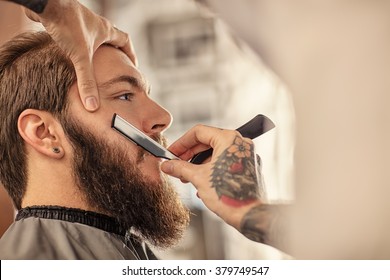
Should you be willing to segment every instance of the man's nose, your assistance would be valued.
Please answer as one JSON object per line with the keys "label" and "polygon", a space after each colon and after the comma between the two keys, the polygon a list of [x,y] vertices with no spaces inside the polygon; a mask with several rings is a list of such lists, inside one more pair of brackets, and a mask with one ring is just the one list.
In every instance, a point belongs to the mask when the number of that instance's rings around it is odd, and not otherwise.
{"label": "man's nose", "polygon": [[145,106],[145,116],[142,123],[142,128],[145,133],[151,135],[161,133],[165,130],[170,126],[172,121],[172,117],[170,113],[166,109],[162,107],[152,100],[148,99],[148,106]]}

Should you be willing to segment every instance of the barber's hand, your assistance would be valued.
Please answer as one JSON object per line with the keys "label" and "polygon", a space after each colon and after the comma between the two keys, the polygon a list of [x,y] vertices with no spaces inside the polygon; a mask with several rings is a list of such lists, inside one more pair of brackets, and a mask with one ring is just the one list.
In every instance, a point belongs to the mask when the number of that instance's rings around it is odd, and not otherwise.
{"label": "barber's hand", "polygon": [[93,55],[97,48],[104,43],[108,43],[119,48],[126,53],[136,66],[137,62],[134,50],[128,35],[117,29],[106,19],[97,15],[85,7],[75,0],[49,0],[47,5],[43,13],[37,14],[25,8],[26,15],[33,20],[42,23],[46,30],[62,49],[68,54],[74,65],[77,77],[80,97],[86,109],[90,111],[95,111],[99,106],[99,97],[92,64]]}
{"label": "barber's hand", "polygon": [[[182,160],[175,160],[165,161],[161,166],[162,171],[183,181],[191,182],[197,189],[199,197],[209,209],[219,216],[229,224],[239,229],[242,218],[249,209],[261,203],[259,192],[259,182],[257,173],[253,142],[250,139],[242,137],[237,131],[221,129],[200,125],[193,128],[169,147],[169,150],[181,158]],[[213,148],[213,154],[208,162],[198,165],[192,164],[188,162],[194,155],[202,151],[206,150],[211,147]]]}

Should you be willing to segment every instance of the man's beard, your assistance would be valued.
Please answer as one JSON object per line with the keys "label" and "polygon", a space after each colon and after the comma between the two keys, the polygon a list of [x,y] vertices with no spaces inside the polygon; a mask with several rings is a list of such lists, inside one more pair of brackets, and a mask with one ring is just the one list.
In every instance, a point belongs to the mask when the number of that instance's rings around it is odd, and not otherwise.
{"label": "man's beard", "polygon": [[164,248],[174,245],[181,237],[189,221],[189,210],[184,207],[175,191],[165,175],[162,175],[162,182],[156,182],[149,179],[137,169],[137,164],[141,162],[145,152],[139,148],[136,161],[131,160],[125,149],[119,145],[109,144],[101,138],[97,137],[87,129],[73,121],[68,119],[64,124],[64,129],[72,144],[74,149],[73,170],[74,178],[87,203],[98,211],[115,218],[125,229],[131,230],[156,247]]}

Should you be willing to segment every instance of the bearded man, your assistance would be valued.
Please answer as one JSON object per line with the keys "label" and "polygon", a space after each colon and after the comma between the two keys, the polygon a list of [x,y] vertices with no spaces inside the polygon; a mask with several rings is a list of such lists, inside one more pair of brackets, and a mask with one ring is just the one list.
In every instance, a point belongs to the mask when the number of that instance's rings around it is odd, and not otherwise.
{"label": "bearded man", "polygon": [[160,160],[127,140],[111,128],[112,114],[117,113],[153,139],[163,142],[162,132],[171,124],[171,115],[150,98],[148,83],[124,52],[114,47],[106,45],[101,46],[94,55],[93,62],[96,80],[98,84],[100,109],[92,113],[85,110],[79,96],[75,72],[71,61],[45,31],[19,35],[0,48],[0,180],[10,195],[18,212],[16,220],[0,240],[0,259],[150,259],[155,258],[147,244],[163,248],[173,245],[179,240],[189,221],[189,211],[182,204],[173,188],[160,170]]}

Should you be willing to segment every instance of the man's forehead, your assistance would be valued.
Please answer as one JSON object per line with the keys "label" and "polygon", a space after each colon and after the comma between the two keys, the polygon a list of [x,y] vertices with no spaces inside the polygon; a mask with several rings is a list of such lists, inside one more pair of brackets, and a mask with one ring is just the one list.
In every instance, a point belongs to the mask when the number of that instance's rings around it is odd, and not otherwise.
{"label": "man's forehead", "polygon": [[98,87],[102,89],[108,89],[116,84],[121,83],[127,83],[132,86],[137,87],[146,91],[150,90],[149,89],[149,85],[145,77],[134,65],[124,52],[119,49],[109,45],[102,45],[98,50],[95,55],[94,60],[94,64],[96,75]]}

